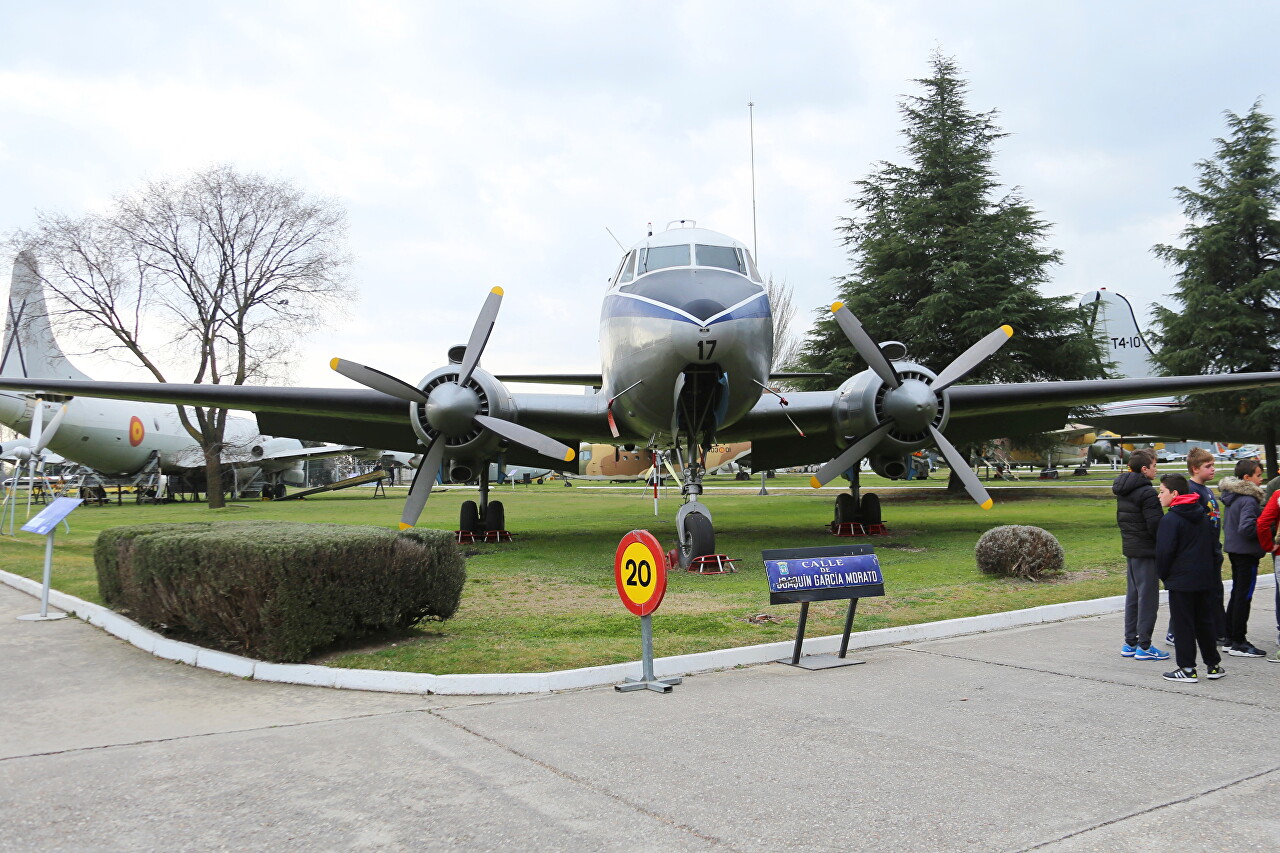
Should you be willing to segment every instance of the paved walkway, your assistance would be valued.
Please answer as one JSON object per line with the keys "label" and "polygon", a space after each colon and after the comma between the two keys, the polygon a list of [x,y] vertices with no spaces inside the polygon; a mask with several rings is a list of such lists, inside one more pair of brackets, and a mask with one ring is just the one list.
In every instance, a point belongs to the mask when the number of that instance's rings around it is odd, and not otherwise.
{"label": "paved walkway", "polygon": [[[1105,616],[860,652],[867,665],[815,672],[769,664],[688,678],[669,695],[595,689],[519,698],[408,696],[257,683],[161,661],[75,619],[32,624],[13,617],[39,608],[35,599],[0,585],[0,850],[537,850],[1142,851],[1252,851],[1280,849],[1280,664],[1226,657],[1228,678],[1191,687],[1159,679],[1164,664],[1120,658],[1121,617]],[[1273,651],[1273,596],[1267,588],[1254,603],[1252,640]]]}

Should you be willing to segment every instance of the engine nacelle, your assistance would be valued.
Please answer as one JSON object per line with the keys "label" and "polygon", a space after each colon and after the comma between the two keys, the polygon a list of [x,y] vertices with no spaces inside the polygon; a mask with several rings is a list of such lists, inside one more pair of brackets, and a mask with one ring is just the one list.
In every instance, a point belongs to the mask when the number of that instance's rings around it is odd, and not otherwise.
{"label": "engine nacelle", "polygon": [[510,393],[496,377],[477,367],[464,387],[457,384],[460,372],[456,364],[432,370],[417,385],[429,399],[426,404],[410,403],[410,423],[421,444],[426,447],[439,435],[446,441],[444,457],[454,461],[454,466],[468,467],[464,463],[490,459],[502,449],[504,439],[480,426],[474,419],[477,414],[506,419],[513,418],[515,409]]}
{"label": "engine nacelle", "polygon": [[895,469],[894,461],[902,465],[902,473],[893,479],[906,476],[906,467],[901,458],[932,444],[929,425],[943,431],[949,419],[949,400],[947,392],[936,393],[929,386],[938,378],[931,370],[913,362],[900,361],[893,363],[903,383],[898,389],[891,389],[872,371],[863,371],[847,380],[840,386],[833,410],[833,418],[837,434],[845,438],[839,445],[845,447],[891,419],[894,425],[869,455],[874,468],[877,459],[883,459],[886,470]]}
{"label": "engine nacelle", "polygon": [[899,456],[877,455],[869,459],[873,471],[881,476],[891,480],[898,480],[907,478],[908,464],[908,456]]}

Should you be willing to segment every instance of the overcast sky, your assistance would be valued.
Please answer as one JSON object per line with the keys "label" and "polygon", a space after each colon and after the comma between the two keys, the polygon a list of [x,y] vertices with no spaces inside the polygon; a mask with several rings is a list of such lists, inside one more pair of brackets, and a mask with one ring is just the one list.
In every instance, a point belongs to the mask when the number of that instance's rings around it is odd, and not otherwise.
{"label": "overcast sky", "polygon": [[753,244],[749,103],[753,102],[759,266],[794,288],[800,335],[850,265],[833,229],[858,181],[880,160],[902,160],[898,102],[917,88],[935,48],[955,58],[967,80],[972,110],[995,109],[1005,132],[993,164],[1005,185],[1017,186],[1052,227],[1049,244],[1065,253],[1048,293],[1077,293],[1103,286],[1129,294],[1139,311],[1172,290],[1172,274],[1149,251],[1154,243],[1176,242],[1184,221],[1172,190],[1196,180],[1195,161],[1211,156],[1227,110],[1243,114],[1257,98],[1277,113],[1277,2],[788,2],[269,2],[74,2],[0,0],[0,232],[31,225],[36,209],[78,214],[102,208],[143,181],[221,163],[292,180],[307,192],[335,197],[350,212],[353,281],[362,296],[347,320],[300,346],[292,374],[301,385],[348,385],[326,366],[333,355],[356,360],[414,381],[443,362],[448,346],[463,342],[489,288],[501,284],[507,296],[483,363],[491,371],[598,371],[598,302],[621,254],[605,227],[630,246],[647,228],[685,217]]}

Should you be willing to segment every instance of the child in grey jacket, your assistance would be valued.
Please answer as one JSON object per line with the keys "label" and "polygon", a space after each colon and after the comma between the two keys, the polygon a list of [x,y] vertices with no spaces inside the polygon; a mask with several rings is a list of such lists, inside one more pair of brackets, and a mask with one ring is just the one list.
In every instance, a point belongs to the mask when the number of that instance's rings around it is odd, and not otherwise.
{"label": "child in grey jacket", "polygon": [[1252,645],[1245,637],[1260,560],[1264,553],[1257,537],[1257,521],[1263,497],[1261,486],[1264,476],[1261,464],[1255,459],[1237,461],[1233,477],[1224,478],[1219,486],[1223,508],[1224,549],[1231,563],[1233,586],[1226,612],[1226,625],[1230,642],[1226,652],[1234,656],[1263,658],[1266,653]]}

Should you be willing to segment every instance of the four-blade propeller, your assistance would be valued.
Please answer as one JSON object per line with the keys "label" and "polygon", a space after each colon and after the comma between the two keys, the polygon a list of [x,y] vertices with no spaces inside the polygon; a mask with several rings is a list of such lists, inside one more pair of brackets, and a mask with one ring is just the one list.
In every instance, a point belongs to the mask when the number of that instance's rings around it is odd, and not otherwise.
{"label": "four-blade propeller", "polygon": [[983,509],[989,509],[994,503],[963,456],[937,428],[933,421],[942,405],[942,392],[965,377],[1007,342],[1014,332],[1010,326],[1003,325],[966,350],[941,372],[933,382],[927,384],[916,379],[903,380],[890,360],[843,303],[838,302],[831,305],[836,321],[862,358],[887,387],[883,407],[888,418],[855,441],[837,457],[820,467],[811,480],[813,488],[819,488],[860,462],[896,425],[908,432],[928,433],[970,495]]}
{"label": "four-blade propeller", "polygon": [[331,361],[332,369],[362,385],[420,406],[432,434],[425,454],[415,473],[400,522],[401,529],[413,527],[422,513],[445,455],[447,440],[467,435],[479,427],[551,458],[568,461],[574,457],[575,451],[561,442],[513,422],[481,413],[479,399],[469,384],[494,326],[503,295],[501,287],[494,287],[487,298],[474,325],[456,379],[434,384],[426,391],[373,368],[336,358]]}

